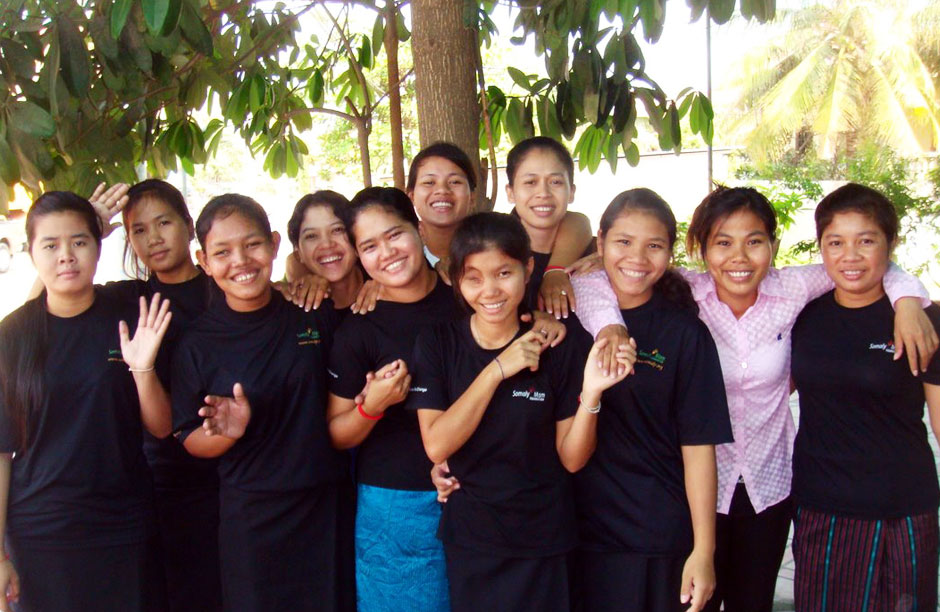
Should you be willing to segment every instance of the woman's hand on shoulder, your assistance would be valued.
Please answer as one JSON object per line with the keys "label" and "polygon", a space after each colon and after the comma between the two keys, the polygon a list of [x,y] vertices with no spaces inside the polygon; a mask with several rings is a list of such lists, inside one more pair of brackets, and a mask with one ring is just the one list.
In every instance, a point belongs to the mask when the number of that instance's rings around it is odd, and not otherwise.
{"label": "woman's hand on shoulder", "polygon": [[599,254],[595,252],[580,259],[569,265],[566,269],[570,276],[575,276],[588,274],[599,270],[603,270],[603,262]]}
{"label": "woman's hand on shoulder", "polygon": [[911,371],[914,376],[926,370],[940,343],[936,330],[932,322],[925,312],[917,298],[909,297],[898,300],[896,307],[894,335],[894,339],[896,350],[894,360],[900,359],[906,351]]}
{"label": "woman's hand on shoulder", "polygon": [[540,310],[544,310],[558,319],[567,318],[570,312],[575,312],[576,306],[574,291],[567,272],[561,268],[553,268],[546,271],[542,279],[538,295],[538,305]]}
{"label": "woman's hand on shoulder", "polygon": [[374,280],[370,279],[365,281],[359,291],[355,300],[350,308],[351,312],[355,314],[365,314],[374,310],[378,300],[382,297],[384,286]]}

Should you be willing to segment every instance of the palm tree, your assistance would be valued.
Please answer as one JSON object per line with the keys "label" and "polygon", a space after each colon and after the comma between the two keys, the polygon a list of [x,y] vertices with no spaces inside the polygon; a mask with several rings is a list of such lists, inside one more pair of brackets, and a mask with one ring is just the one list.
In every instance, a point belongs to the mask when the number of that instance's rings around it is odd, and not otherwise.
{"label": "palm tree", "polygon": [[851,151],[860,143],[869,142],[889,146],[903,155],[936,150],[940,139],[940,106],[937,87],[938,49],[940,13],[935,5],[916,12],[905,3],[891,0],[835,0],[826,4],[815,4],[794,12],[777,12],[785,27],[783,33],[743,59],[737,84],[741,93],[730,127],[732,133],[743,138],[753,159],[775,158],[788,149],[814,147],[820,159]]}

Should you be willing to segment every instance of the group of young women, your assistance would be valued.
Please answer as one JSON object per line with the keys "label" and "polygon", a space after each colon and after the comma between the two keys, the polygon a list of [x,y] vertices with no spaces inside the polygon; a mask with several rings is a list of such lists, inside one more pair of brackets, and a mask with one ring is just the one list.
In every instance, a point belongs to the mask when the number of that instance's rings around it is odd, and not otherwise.
{"label": "group of young women", "polygon": [[[687,272],[669,266],[678,228],[669,206],[650,189],[632,189],[616,196],[602,215],[594,247],[584,217],[566,211],[574,195],[572,159],[562,144],[540,137],[521,142],[509,153],[507,192],[515,213],[469,213],[475,179],[468,156],[451,144],[437,143],[418,153],[410,168],[407,190],[367,187],[350,200],[324,190],[300,198],[286,230],[293,249],[290,284],[302,294],[318,286],[332,297],[315,308],[299,308],[308,298],[271,284],[280,239],[258,202],[237,193],[212,198],[194,223],[178,190],[157,179],[95,195],[96,205],[66,191],[44,193],[26,216],[29,248],[44,290],[0,324],[0,527],[5,536],[0,572],[0,609],[30,612],[82,610],[403,610],[771,610],[774,584],[792,517],[795,521],[796,594],[798,610],[935,609],[937,596],[937,477],[922,420],[925,399],[935,428],[940,422],[940,360],[934,359],[940,315],[918,282],[888,263],[898,230],[893,205],[877,192],[851,184],[823,199],[815,217],[824,266],[774,270],[775,217],[767,200],[750,188],[718,188],[698,206],[689,229],[690,252],[700,253],[708,272]],[[121,205],[131,267],[140,280],[93,285],[103,230]],[[798,436],[788,409],[791,371],[802,401]]]}

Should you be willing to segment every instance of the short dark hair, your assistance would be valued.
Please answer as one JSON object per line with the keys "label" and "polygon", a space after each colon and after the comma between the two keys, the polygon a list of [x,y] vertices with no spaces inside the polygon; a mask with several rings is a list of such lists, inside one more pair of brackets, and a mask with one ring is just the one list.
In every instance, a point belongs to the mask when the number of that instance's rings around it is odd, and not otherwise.
{"label": "short dark hair", "polygon": [[821,200],[815,210],[815,217],[817,240],[819,244],[825,230],[831,223],[836,214],[847,212],[856,212],[871,217],[884,233],[890,246],[897,240],[899,229],[899,220],[896,208],[888,198],[878,191],[869,187],[854,183],[848,183],[830,193]]}
{"label": "short dark hair", "polygon": [[94,208],[88,200],[72,192],[64,191],[47,191],[38,197],[31,206],[27,213],[25,222],[27,238],[27,245],[31,249],[35,237],[36,225],[39,219],[50,214],[66,212],[72,212],[78,214],[87,226],[100,251],[102,239],[102,227]]}
{"label": "short dark hair", "polygon": [[459,225],[450,243],[449,252],[450,259],[449,272],[453,287],[458,303],[467,306],[460,292],[459,285],[464,273],[465,260],[471,255],[491,249],[498,249],[511,258],[520,261],[525,268],[532,255],[529,237],[519,219],[508,214],[495,212],[480,212],[468,216]]}
{"label": "short dark hair", "polygon": [[565,168],[569,181],[573,183],[574,173],[574,162],[570,153],[563,144],[549,137],[543,136],[536,136],[520,141],[510,150],[507,156],[506,172],[509,185],[513,184],[518,168],[530,152],[534,150],[546,150],[554,153]]}
{"label": "short dark hair", "polygon": [[437,157],[443,158],[453,163],[465,174],[471,192],[476,189],[477,181],[473,165],[468,155],[458,146],[450,142],[438,141],[424,148],[414,157],[409,168],[406,190],[412,191],[416,185],[418,172],[422,163],[428,158]]}
{"label": "short dark hair", "polygon": [[365,210],[374,206],[382,209],[398,217],[403,221],[411,225],[417,230],[419,226],[419,221],[410,198],[402,191],[393,187],[368,187],[361,190],[354,196],[349,205],[345,210],[344,221],[350,241],[354,248],[356,244],[354,233],[354,227],[359,215]]}
{"label": "short dark hair", "polygon": [[260,204],[250,197],[239,194],[229,193],[212,198],[200,213],[195,226],[197,238],[202,249],[206,248],[206,238],[214,223],[218,219],[224,219],[233,214],[239,214],[252,223],[269,239],[273,238],[269,220],[266,212]]}
{"label": "short dark hair", "polygon": [[287,234],[292,245],[296,248],[299,243],[301,226],[307,210],[314,206],[328,207],[338,219],[343,220],[346,209],[349,205],[349,200],[340,193],[330,190],[320,190],[313,193],[307,194],[300,198],[296,204],[287,225]]}
{"label": "short dark hair", "polygon": [[750,187],[726,187],[719,184],[714,191],[707,195],[695,209],[687,232],[686,245],[687,251],[691,254],[697,253],[700,258],[705,259],[708,239],[717,223],[722,220],[741,210],[750,211],[761,220],[770,239],[775,240],[777,223],[775,211],[767,198],[755,189]]}
{"label": "short dark hair", "polygon": [[[129,188],[127,194],[128,200],[122,211],[122,218],[126,233],[129,229],[129,215],[138,203],[145,198],[154,198],[166,204],[180,217],[190,230],[190,241],[193,236],[194,222],[183,195],[176,187],[165,181],[159,179],[151,178],[137,183]],[[145,268],[130,245],[129,234],[125,234],[124,267],[129,276],[143,278],[146,272]]]}

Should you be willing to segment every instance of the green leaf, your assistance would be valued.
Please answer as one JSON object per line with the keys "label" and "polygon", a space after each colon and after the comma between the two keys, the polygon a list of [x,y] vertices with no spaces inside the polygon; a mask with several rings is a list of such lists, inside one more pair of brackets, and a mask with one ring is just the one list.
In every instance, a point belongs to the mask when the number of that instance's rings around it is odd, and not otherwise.
{"label": "green leaf", "polygon": [[111,7],[110,18],[110,30],[112,37],[116,40],[119,38],[125,26],[126,21],[132,7],[134,0],[114,0]]}
{"label": "green leaf", "polygon": [[611,169],[611,173],[615,173],[618,164],[620,144],[622,139],[619,135],[612,135],[607,138],[606,148],[606,152],[605,156]]}
{"label": "green leaf", "polygon": [[625,156],[628,163],[631,167],[636,167],[640,160],[640,155],[639,150],[635,142],[631,142],[629,146],[624,148]]}
{"label": "green leaf", "polygon": [[119,45],[123,46],[126,50],[136,66],[143,72],[151,75],[153,71],[153,56],[136,27],[126,27],[123,31],[119,40]]}
{"label": "green leaf", "polygon": [[643,28],[644,36],[648,42],[654,43],[658,41],[662,33],[665,20],[665,0],[640,0],[639,5],[640,17]]}
{"label": "green leaf", "polygon": [[167,35],[176,28],[180,18],[181,8],[181,0],[141,0],[144,18],[149,30],[154,34]]}
{"label": "green leaf", "polygon": [[83,97],[87,91],[90,83],[91,70],[88,52],[84,39],[77,26],[68,16],[62,15],[58,18],[56,26],[57,36],[61,51],[61,73],[68,89],[76,97]]}
{"label": "green leaf", "polygon": [[411,34],[407,27],[405,22],[404,17],[400,11],[396,13],[396,17],[397,35],[400,42],[405,42],[410,38]]}
{"label": "green leaf", "polygon": [[727,23],[732,16],[735,4],[735,0],[708,0],[708,13],[710,17],[715,23],[722,24]]}
{"label": "green leaf", "polygon": [[20,101],[14,103],[10,115],[10,124],[19,130],[42,138],[49,138],[53,136],[55,132],[55,123],[52,117],[47,111],[33,103],[28,101]]}
{"label": "green leaf", "polygon": [[524,107],[521,101],[517,97],[510,100],[503,122],[513,144],[515,144],[526,138],[526,132],[524,124]]}
{"label": "green leaf", "polygon": [[107,17],[102,16],[98,16],[88,22],[88,31],[91,36],[96,51],[100,52],[105,58],[112,60],[118,60],[119,52],[116,41],[110,34]]}
{"label": "green leaf", "polygon": [[261,75],[257,74],[251,77],[249,95],[249,109],[251,113],[254,113],[264,106],[267,88],[264,78]]}
{"label": "green leaf", "polygon": [[316,108],[322,106],[324,101],[324,78],[322,73],[320,70],[316,70],[308,83],[308,95],[312,106]]}
{"label": "green leaf", "polygon": [[519,86],[528,91],[530,87],[529,76],[524,73],[520,70],[512,66],[508,66],[507,71],[512,80]]}
{"label": "green leaf", "polygon": [[198,12],[189,1],[183,3],[179,23],[182,36],[192,47],[195,51],[207,57],[213,56],[213,38]]}
{"label": "green leaf", "polygon": [[382,47],[384,43],[384,38],[385,24],[384,17],[380,12],[376,18],[372,32],[372,46],[376,51]]}
{"label": "green leaf", "polygon": [[20,180],[20,171],[19,164],[15,155],[4,138],[0,138],[0,178],[6,185],[13,185]]}
{"label": "green leaf", "polygon": [[360,48],[358,56],[358,61],[360,65],[367,69],[372,69],[374,64],[374,56],[373,56],[371,43],[368,37],[362,36],[362,45]]}

